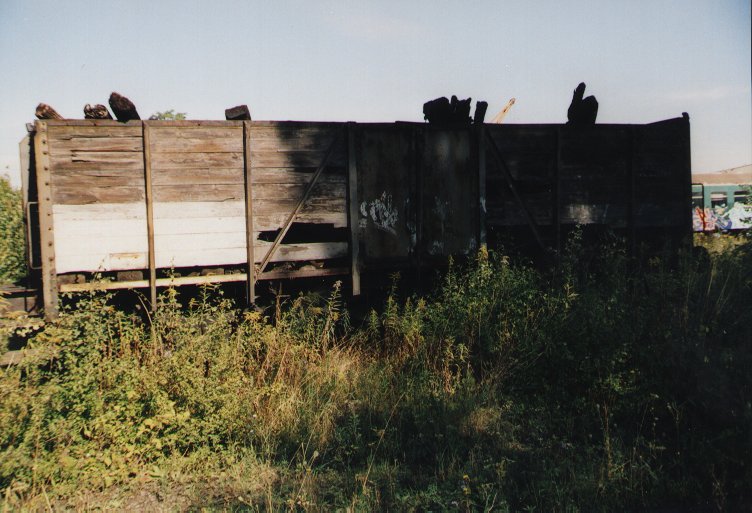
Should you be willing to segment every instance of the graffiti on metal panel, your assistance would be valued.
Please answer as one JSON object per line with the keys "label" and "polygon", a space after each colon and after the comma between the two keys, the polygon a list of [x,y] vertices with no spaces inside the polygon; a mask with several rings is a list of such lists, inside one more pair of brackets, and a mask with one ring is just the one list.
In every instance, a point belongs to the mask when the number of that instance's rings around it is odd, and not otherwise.
{"label": "graffiti on metal panel", "polygon": [[377,229],[396,235],[396,231],[395,227],[398,220],[398,211],[393,205],[392,195],[384,191],[380,197],[369,202],[365,201],[361,203],[360,208],[361,216],[372,221]]}
{"label": "graffiti on metal panel", "polygon": [[752,227],[752,205],[740,203],[736,203],[730,208],[723,206],[718,206],[705,208],[695,207],[693,210],[693,231],[729,230],[746,229]]}

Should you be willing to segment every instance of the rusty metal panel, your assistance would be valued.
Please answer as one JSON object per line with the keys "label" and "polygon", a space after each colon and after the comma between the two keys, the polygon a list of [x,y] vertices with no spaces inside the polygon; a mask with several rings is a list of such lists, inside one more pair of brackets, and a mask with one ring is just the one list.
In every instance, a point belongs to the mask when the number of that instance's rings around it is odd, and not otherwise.
{"label": "rusty metal panel", "polygon": [[358,202],[360,237],[362,242],[363,256],[366,262],[381,259],[406,259],[410,257],[416,243],[416,230],[414,196],[413,188],[415,168],[415,157],[413,137],[414,128],[407,125],[360,125],[357,130],[355,146],[358,174]]}
{"label": "rusty metal panel", "polygon": [[422,219],[421,236],[422,251],[429,256],[442,256],[471,253],[478,247],[477,238],[478,214],[478,187],[477,158],[473,150],[477,145],[473,142],[471,129],[467,128],[435,128],[427,127],[424,132],[423,165],[420,178]]}

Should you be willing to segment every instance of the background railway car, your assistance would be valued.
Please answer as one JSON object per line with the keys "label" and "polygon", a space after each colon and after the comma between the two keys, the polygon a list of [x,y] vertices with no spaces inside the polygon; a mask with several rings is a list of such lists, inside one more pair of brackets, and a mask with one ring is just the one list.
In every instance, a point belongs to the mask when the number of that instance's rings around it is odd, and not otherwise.
{"label": "background railway car", "polygon": [[692,193],[693,213],[693,229],[698,232],[722,230],[726,231],[743,230],[752,227],[752,202],[750,195],[752,191],[752,164],[719,172],[693,175]]}

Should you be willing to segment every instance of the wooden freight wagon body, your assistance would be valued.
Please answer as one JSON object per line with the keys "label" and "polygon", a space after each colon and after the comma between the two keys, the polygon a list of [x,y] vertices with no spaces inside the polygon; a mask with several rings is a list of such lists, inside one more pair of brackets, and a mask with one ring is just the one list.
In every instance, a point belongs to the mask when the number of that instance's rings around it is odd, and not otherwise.
{"label": "wooden freight wagon body", "polygon": [[[153,300],[158,286],[246,280],[251,302],[257,280],[349,274],[355,295],[360,291],[360,275],[368,270],[429,263],[447,256],[472,253],[492,235],[515,229],[524,231],[543,248],[559,249],[562,226],[591,223],[623,230],[633,239],[646,232],[659,232],[676,241],[691,233],[690,198],[689,121],[684,117],[646,125],[598,125],[580,128],[563,125],[496,125],[439,127],[417,123],[378,124],[234,121],[141,121],[124,123],[94,120],[38,121],[21,147],[32,267],[39,271],[46,315],[55,316],[58,293],[103,288],[150,288]],[[92,281],[103,274],[113,281]]]}

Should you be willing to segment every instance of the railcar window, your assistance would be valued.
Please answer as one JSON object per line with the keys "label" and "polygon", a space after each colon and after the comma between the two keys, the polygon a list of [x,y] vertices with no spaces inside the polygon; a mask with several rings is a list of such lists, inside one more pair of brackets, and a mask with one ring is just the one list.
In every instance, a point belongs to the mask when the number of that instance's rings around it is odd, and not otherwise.
{"label": "railcar window", "polygon": [[749,203],[749,195],[748,191],[742,190],[738,190],[734,192],[734,202]]}
{"label": "railcar window", "polygon": [[711,194],[711,207],[725,207],[727,204],[727,194],[724,192],[715,192]]}
{"label": "railcar window", "polygon": [[693,191],[692,195],[692,199],[693,207],[702,208],[704,207],[703,195],[701,191]]}

